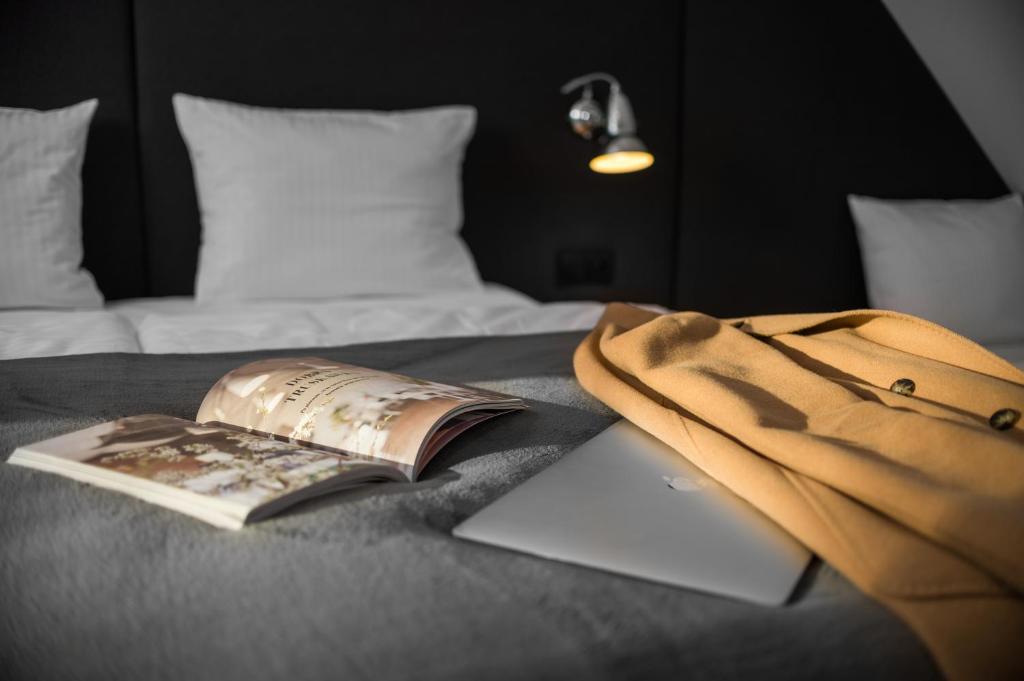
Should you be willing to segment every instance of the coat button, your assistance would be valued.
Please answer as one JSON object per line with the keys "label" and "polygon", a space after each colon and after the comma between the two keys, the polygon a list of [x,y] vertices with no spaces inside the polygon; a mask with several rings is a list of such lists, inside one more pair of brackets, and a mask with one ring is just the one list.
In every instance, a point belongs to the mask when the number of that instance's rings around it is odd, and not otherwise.
{"label": "coat button", "polygon": [[997,430],[1007,430],[1014,427],[1021,417],[1021,412],[1017,410],[1009,408],[1004,408],[993,413],[989,420],[990,426]]}
{"label": "coat button", "polygon": [[913,394],[916,388],[916,384],[913,380],[906,378],[902,378],[895,381],[890,387],[890,391],[891,391],[897,394],[908,396]]}

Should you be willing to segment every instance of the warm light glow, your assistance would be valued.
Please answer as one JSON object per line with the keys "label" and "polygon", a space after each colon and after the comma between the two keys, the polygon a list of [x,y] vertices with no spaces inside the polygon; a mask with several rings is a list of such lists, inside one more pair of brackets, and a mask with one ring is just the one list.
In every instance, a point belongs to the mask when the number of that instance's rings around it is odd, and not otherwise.
{"label": "warm light glow", "polygon": [[590,161],[589,166],[592,171],[607,174],[617,174],[633,172],[649,168],[654,162],[653,155],[645,151],[621,151],[596,156]]}

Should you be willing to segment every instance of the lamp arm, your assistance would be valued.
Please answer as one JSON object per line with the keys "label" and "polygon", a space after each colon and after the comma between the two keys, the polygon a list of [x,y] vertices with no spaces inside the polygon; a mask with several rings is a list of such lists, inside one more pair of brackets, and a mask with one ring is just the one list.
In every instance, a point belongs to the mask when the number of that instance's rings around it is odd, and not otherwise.
{"label": "lamp arm", "polygon": [[619,88],[619,82],[615,77],[607,73],[601,72],[594,72],[575,78],[568,82],[559,89],[562,94],[566,94],[578,88],[588,84],[596,80],[602,80],[607,82],[615,88]]}

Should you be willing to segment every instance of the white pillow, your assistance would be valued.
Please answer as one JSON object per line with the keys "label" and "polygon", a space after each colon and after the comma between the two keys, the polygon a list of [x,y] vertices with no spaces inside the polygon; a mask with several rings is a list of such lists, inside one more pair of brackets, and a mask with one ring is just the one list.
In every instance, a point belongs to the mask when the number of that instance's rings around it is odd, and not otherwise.
{"label": "white pillow", "polygon": [[1019,195],[991,200],[931,201],[890,201],[854,196],[847,197],[857,229],[866,278],[869,301],[873,307],[907,312],[933,321],[980,342],[994,342],[1024,339],[1024,205]]}
{"label": "white pillow", "polygon": [[321,298],[365,294],[391,294],[476,289],[482,287],[472,258],[458,234],[462,222],[461,167],[464,150],[474,128],[476,113],[473,107],[448,107],[402,112],[291,110],[257,108],[175,93],[173,102],[178,124],[191,154],[203,228],[195,295],[200,302],[253,299]]}
{"label": "white pillow", "polygon": [[0,108],[0,308],[49,307],[98,307],[104,301],[91,275],[80,266],[83,254],[81,235],[81,172],[89,124],[98,102],[93,99],[66,108],[43,112],[28,109]]}

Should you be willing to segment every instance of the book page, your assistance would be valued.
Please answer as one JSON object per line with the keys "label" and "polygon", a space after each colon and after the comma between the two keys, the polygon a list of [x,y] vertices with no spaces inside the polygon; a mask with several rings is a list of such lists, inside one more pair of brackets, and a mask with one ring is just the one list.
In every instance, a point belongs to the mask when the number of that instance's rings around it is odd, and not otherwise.
{"label": "book page", "polygon": [[255,432],[269,434],[295,442],[350,452],[399,464],[412,477],[418,455],[433,431],[448,415],[462,407],[493,405],[497,409],[521,408],[520,400],[488,391],[448,385],[311,357],[259,360],[230,371],[208,393],[197,415],[198,422],[227,424]]}
{"label": "book page", "polygon": [[[247,511],[346,473],[377,469],[383,476],[390,473],[385,467],[343,454],[307,449],[297,445],[234,430],[207,426],[164,415],[141,415],[119,419],[20,448],[31,458],[52,462],[47,468],[59,473],[63,467],[85,473],[98,480],[131,476],[139,486],[156,491],[152,483],[169,488],[165,493],[172,494],[174,490],[195,494],[215,503],[231,505]],[[127,481],[120,488],[130,489],[133,483]]]}

